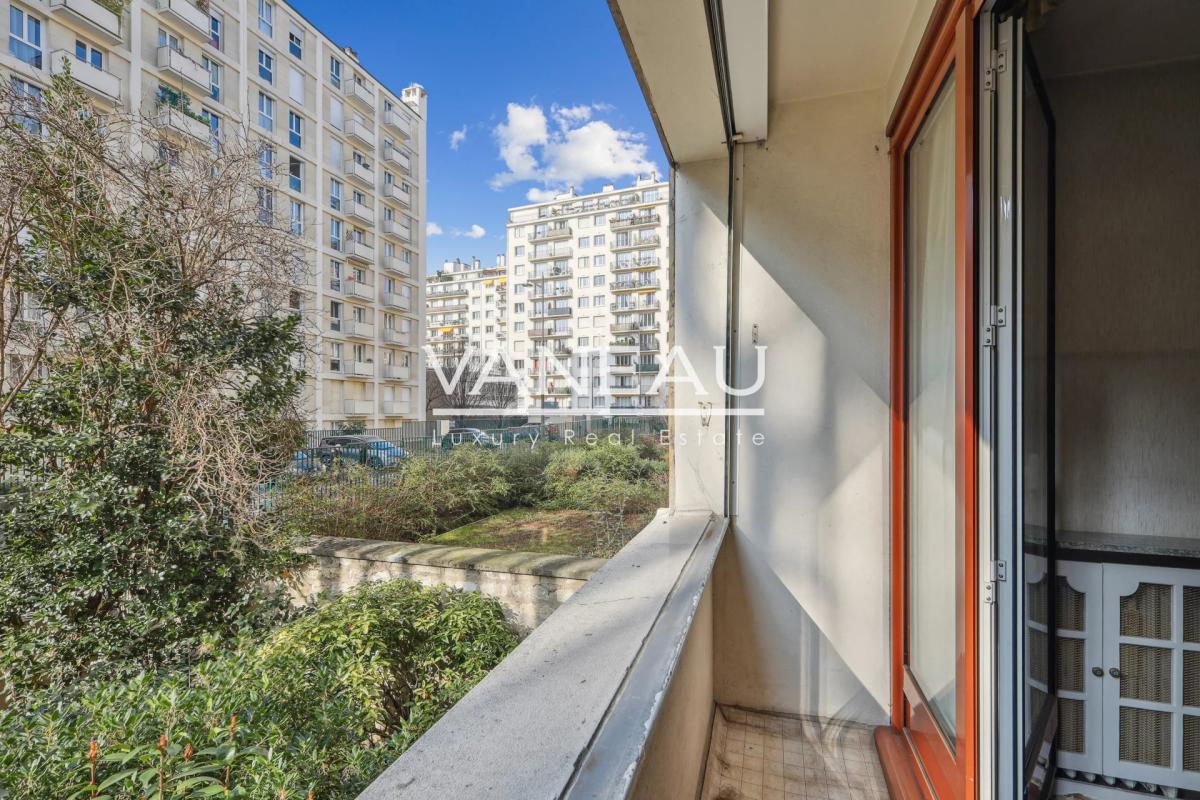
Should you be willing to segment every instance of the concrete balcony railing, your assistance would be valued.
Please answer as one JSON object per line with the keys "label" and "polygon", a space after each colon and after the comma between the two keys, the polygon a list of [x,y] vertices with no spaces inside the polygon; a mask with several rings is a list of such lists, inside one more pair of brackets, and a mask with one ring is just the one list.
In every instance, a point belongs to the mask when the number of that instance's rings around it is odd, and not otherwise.
{"label": "concrete balcony railing", "polygon": [[344,95],[368,109],[373,111],[375,106],[375,95],[374,91],[363,84],[361,84],[351,78],[347,78],[342,81],[342,86]]}
{"label": "concrete balcony railing", "polygon": [[553,270],[549,269],[536,272],[532,274],[528,277],[528,282],[551,280],[565,280],[571,278],[573,274],[572,270],[568,268]]}
{"label": "concrete balcony railing", "polygon": [[412,240],[412,231],[410,226],[395,219],[389,220],[384,219],[381,224],[381,229],[384,234],[392,237],[409,244]]}
{"label": "concrete balcony railing", "polygon": [[358,119],[354,118],[348,118],[344,120],[343,130],[350,138],[354,139],[364,146],[373,149],[375,145],[375,139],[370,129],[365,123]]}
{"label": "concrete balcony railing", "polygon": [[344,165],[344,170],[347,177],[358,181],[363,184],[374,186],[375,173],[369,164],[357,161],[353,159],[347,159]]}
{"label": "concrete balcony railing", "polygon": [[612,248],[614,251],[650,247],[657,247],[661,242],[661,237],[657,234],[651,234],[638,237],[631,236],[627,240],[614,242]]}
{"label": "concrete balcony railing", "polygon": [[534,234],[530,236],[528,241],[531,243],[569,239],[573,236],[570,226],[565,223],[559,223],[554,225],[548,226],[547,229],[539,233],[535,230]]}
{"label": "concrete balcony railing", "polygon": [[63,50],[56,50],[51,54],[50,71],[52,75],[64,74],[69,70],[71,77],[88,92],[110,102],[119,102],[122,97],[122,82],[117,76],[95,67],[89,63],[77,60],[73,53]]}
{"label": "concrete balcony railing", "polygon": [[397,380],[406,381],[411,379],[412,371],[410,367],[386,364],[383,367],[382,377],[389,380]]}
{"label": "concrete balcony railing", "polygon": [[157,47],[157,66],[175,75],[207,93],[211,87],[211,76],[209,70],[202,65],[189,58],[180,51],[168,46]]}
{"label": "concrete balcony railing", "polygon": [[373,263],[375,258],[375,250],[373,246],[365,242],[348,239],[343,242],[341,251],[347,258],[370,263]]}
{"label": "concrete balcony railing", "polygon": [[380,266],[386,271],[395,274],[407,277],[411,275],[411,265],[394,256],[385,256],[380,259]]}
{"label": "concrete balcony railing", "polygon": [[120,43],[123,39],[122,16],[92,0],[50,0],[49,6],[52,12],[68,16],[110,44]]}
{"label": "concrete balcony railing", "polygon": [[208,139],[211,133],[211,129],[208,123],[186,114],[179,110],[168,105],[164,105],[159,111],[157,118],[159,123],[167,128],[194,138],[204,140]]}
{"label": "concrete balcony railing", "polygon": [[550,289],[543,289],[540,291],[535,291],[531,292],[526,295],[527,299],[532,300],[570,297],[573,293],[573,288],[569,286]]}
{"label": "concrete balcony railing", "polygon": [[434,286],[427,291],[427,299],[435,299],[445,297],[466,297],[469,293],[465,287],[460,286],[456,288],[438,287]]}
{"label": "concrete balcony railing", "polygon": [[409,347],[413,346],[413,337],[412,333],[390,328],[383,328],[382,341],[387,344]]}
{"label": "concrete balcony railing", "polygon": [[407,311],[411,310],[412,304],[411,298],[400,294],[388,292],[384,291],[381,296],[382,304],[386,307]]}
{"label": "concrete balcony railing", "polygon": [[372,301],[375,296],[375,288],[356,280],[348,280],[343,282],[343,292],[345,296],[357,298],[368,301]]}
{"label": "concrete balcony railing", "polygon": [[372,416],[374,413],[374,403],[370,400],[348,399],[343,401],[343,413],[348,416]]}
{"label": "concrete balcony railing", "polygon": [[343,203],[343,209],[346,214],[368,224],[373,225],[375,221],[374,207],[366,203],[359,203],[352,200],[345,200]]}
{"label": "concrete balcony railing", "polygon": [[335,321],[339,324],[335,327],[331,324],[331,330],[339,332],[347,336],[364,339],[374,339],[374,326],[373,324],[351,319],[341,319]]}
{"label": "concrete balcony railing", "polygon": [[404,116],[400,113],[394,110],[389,110],[384,112],[383,117],[383,124],[395,132],[403,138],[410,141],[412,137],[412,123]]}
{"label": "concrete balcony railing", "polygon": [[464,302],[459,303],[446,303],[442,305],[430,307],[428,311],[435,314],[446,314],[466,311],[468,308],[468,304]]}
{"label": "concrete balcony railing", "polygon": [[563,318],[572,316],[572,308],[568,306],[556,306],[552,307],[535,308],[529,315],[531,319],[548,318]]}
{"label": "concrete balcony railing", "polygon": [[612,267],[613,271],[618,273],[636,270],[657,269],[661,264],[660,259],[656,256],[646,256],[638,259],[626,259],[618,260]]}
{"label": "concrete balcony railing", "polygon": [[596,573],[360,795],[358,800],[384,800],[403,796],[437,798],[471,797],[484,785],[490,798],[655,798],[699,796],[714,705],[712,674],[714,647],[713,573],[727,525],[706,512],[663,512]]}
{"label": "concrete balcony railing", "polygon": [[550,260],[562,258],[570,258],[573,254],[573,248],[569,246],[560,246],[553,248],[549,248],[540,254],[536,252],[528,257],[529,262],[534,262]]}
{"label": "concrete balcony railing", "polygon": [[157,0],[157,8],[165,16],[184,25],[192,32],[198,34],[203,41],[208,41],[211,35],[209,15],[187,0]]}
{"label": "concrete balcony railing", "polygon": [[374,362],[368,361],[342,360],[342,373],[348,376],[368,378],[375,376]]}
{"label": "concrete balcony railing", "polygon": [[409,401],[397,400],[384,400],[381,405],[383,416],[405,416],[411,414],[411,404]]}
{"label": "concrete balcony railing", "polygon": [[412,161],[409,155],[398,148],[390,146],[385,146],[383,153],[384,160],[399,168],[401,172],[407,175],[412,175]]}
{"label": "concrete balcony railing", "polygon": [[611,282],[609,287],[612,292],[628,292],[644,290],[653,290],[661,288],[661,282],[656,278],[649,280],[619,280]]}
{"label": "concrete balcony railing", "polygon": [[611,229],[616,230],[627,229],[642,226],[658,226],[661,222],[661,218],[658,213],[653,212],[649,213],[617,216],[610,218],[610,225]]}
{"label": "concrete balcony railing", "polygon": [[384,198],[392,200],[406,208],[410,208],[412,203],[412,196],[411,192],[402,188],[399,184],[394,182],[390,183],[386,183],[382,191]]}
{"label": "concrete balcony railing", "polygon": [[635,366],[632,362],[623,364],[619,363],[612,363],[608,365],[608,371],[613,374],[620,375],[632,375],[635,371]]}

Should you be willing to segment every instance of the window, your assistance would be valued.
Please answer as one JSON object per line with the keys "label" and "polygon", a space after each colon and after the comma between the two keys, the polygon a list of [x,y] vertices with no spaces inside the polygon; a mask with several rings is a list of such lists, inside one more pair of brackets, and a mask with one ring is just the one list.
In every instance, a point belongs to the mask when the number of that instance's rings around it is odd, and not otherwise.
{"label": "window", "polygon": [[593,257],[593,267],[601,267],[605,266],[606,260],[606,256],[603,254],[598,254]]}
{"label": "window", "polygon": [[593,276],[593,286],[597,287],[604,286],[606,282],[606,276],[601,274]]}
{"label": "window", "polygon": [[75,56],[77,60],[85,64],[89,64],[99,70],[103,70],[105,58],[103,51],[81,40],[76,40],[75,45]]}
{"label": "window", "polygon": [[293,156],[289,156],[289,187],[293,190],[299,192],[303,192],[303,162],[299,159]]}
{"label": "window", "polygon": [[525,309],[525,303],[515,303],[514,306],[514,313],[524,313]]}
{"label": "window", "polygon": [[303,234],[303,206],[300,202],[293,200],[289,200],[289,206],[290,230],[292,234],[299,236]]}
{"label": "window", "polygon": [[606,236],[602,234],[593,237],[592,242],[593,246],[602,246],[605,244]]}
{"label": "window", "polygon": [[579,288],[588,288],[590,284],[589,276],[579,276],[577,283]]}
{"label": "window", "polygon": [[273,37],[274,5],[266,0],[258,0],[258,30],[268,37]]}
{"label": "window", "polygon": [[288,90],[290,99],[300,105],[304,105],[305,97],[304,77],[301,71],[295,68],[289,66],[288,71]]}
{"label": "window", "polygon": [[202,56],[202,65],[208,71],[210,78],[210,98],[217,101],[221,101],[222,89],[222,80],[221,65],[214,60],[210,59],[206,56]]}
{"label": "window", "polygon": [[343,104],[339,99],[331,97],[329,100],[329,121],[332,126],[339,130],[343,130],[344,118]]}
{"label": "window", "polygon": [[517,245],[514,249],[514,256],[520,257],[525,254],[525,245]]}
{"label": "window", "polygon": [[263,178],[270,179],[273,177],[274,163],[274,150],[270,145],[260,145],[259,156],[260,172]]}
{"label": "window", "polygon": [[577,299],[577,308],[584,309],[589,307],[589,298],[586,296],[582,296]]}
{"label": "window", "polygon": [[582,248],[584,247],[588,247],[590,243],[590,237],[578,237],[578,246]]}
{"label": "window", "polygon": [[210,18],[210,44],[220,52],[223,48],[223,30],[224,26],[223,19],[218,13],[214,13]]}
{"label": "window", "polygon": [[160,28],[157,32],[158,47],[168,47],[177,52],[182,52],[182,46],[178,37]]}
{"label": "window", "polygon": [[589,346],[590,340],[589,336],[581,336],[577,338],[578,346],[584,347]]}
{"label": "window", "polygon": [[514,268],[514,274],[517,276],[523,276],[525,269],[524,265],[516,265]]}
{"label": "window", "polygon": [[590,260],[588,256],[584,256],[577,259],[577,268],[586,268],[590,265]]}
{"label": "window", "polygon": [[303,35],[294,29],[289,31],[288,42],[289,53],[300,60],[303,56]]}
{"label": "window", "polygon": [[326,139],[329,143],[330,161],[331,166],[339,170],[344,169],[344,152],[343,143],[337,138],[330,137]]}
{"label": "window", "polygon": [[330,223],[330,248],[338,252],[342,249],[343,233],[343,228],[341,220],[333,219]]}
{"label": "window", "polygon": [[260,92],[258,96],[258,125],[265,130],[270,131],[274,131],[275,105],[274,99],[265,94]]}
{"label": "window", "polygon": [[342,63],[335,57],[330,57],[330,82],[333,87],[341,89],[342,84]]}
{"label": "window", "polygon": [[274,204],[274,194],[271,190],[261,186],[258,190],[258,197],[259,217],[260,221],[267,223],[271,222],[273,214]]}
{"label": "window", "polygon": [[[21,96],[29,98],[33,101],[37,101],[41,96],[41,89],[18,78],[12,76],[11,81],[11,85],[15,93]],[[28,117],[18,115],[15,120],[26,129],[31,132],[36,132],[40,130],[40,123],[35,119]]]}
{"label": "window", "polygon": [[299,148],[303,146],[303,120],[301,116],[295,112],[289,110],[288,115],[289,141],[291,145]]}
{"label": "window", "polygon": [[336,179],[330,178],[330,196],[329,203],[331,208],[335,210],[340,210],[342,202],[342,183]]}
{"label": "window", "polygon": [[274,56],[260,49],[258,52],[258,72],[260,77],[269,83],[273,83]]}
{"label": "window", "polygon": [[593,217],[593,224],[596,226],[603,226],[605,223],[605,217],[602,213]]}
{"label": "window", "polygon": [[42,40],[42,20],[26,12],[15,6],[10,6],[9,43],[9,50],[10,54],[22,61],[38,69],[42,68],[43,53]]}

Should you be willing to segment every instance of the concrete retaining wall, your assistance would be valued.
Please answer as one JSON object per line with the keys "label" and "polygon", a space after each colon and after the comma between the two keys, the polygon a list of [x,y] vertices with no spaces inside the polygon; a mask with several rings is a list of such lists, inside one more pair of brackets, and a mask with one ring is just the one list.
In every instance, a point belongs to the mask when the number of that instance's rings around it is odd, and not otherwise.
{"label": "concrete retaining wall", "polygon": [[588,578],[604,564],[604,560],[483,549],[317,536],[301,551],[314,557],[313,561],[292,586],[293,601],[298,604],[312,603],[323,591],[340,594],[364,581],[407,578],[428,586],[445,585],[470,591],[478,591],[499,601],[509,622],[525,634],[541,623],[584,584]]}

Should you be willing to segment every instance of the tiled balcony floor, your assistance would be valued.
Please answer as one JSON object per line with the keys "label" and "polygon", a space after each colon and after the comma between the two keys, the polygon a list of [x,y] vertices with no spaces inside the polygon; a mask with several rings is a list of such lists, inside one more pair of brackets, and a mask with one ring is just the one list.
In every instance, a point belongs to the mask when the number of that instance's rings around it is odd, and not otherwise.
{"label": "tiled balcony floor", "polygon": [[719,706],[715,717],[701,800],[886,800],[888,795],[869,726],[805,718],[779,717]]}

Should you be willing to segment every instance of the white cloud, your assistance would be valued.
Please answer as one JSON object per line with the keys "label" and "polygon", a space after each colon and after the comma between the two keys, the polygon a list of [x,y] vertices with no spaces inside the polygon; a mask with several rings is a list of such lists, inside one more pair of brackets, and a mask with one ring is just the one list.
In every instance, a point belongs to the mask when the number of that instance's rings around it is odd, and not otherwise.
{"label": "white cloud", "polygon": [[554,199],[556,195],[560,193],[557,189],[545,189],[537,187],[532,187],[526,193],[526,197],[529,202],[534,203],[548,202]]}
{"label": "white cloud", "polygon": [[452,131],[449,141],[449,146],[451,150],[457,150],[463,141],[465,141],[467,137],[467,125],[464,124],[460,129]]}
{"label": "white cloud", "polygon": [[477,224],[472,224],[468,230],[460,232],[456,232],[456,235],[460,235],[467,238],[478,239],[486,235],[486,230],[481,226]]}
{"label": "white cloud", "polygon": [[434,236],[438,236],[443,234],[443,229],[438,223],[431,221],[426,224],[426,235],[431,237]]}
{"label": "white cloud", "polygon": [[543,201],[569,186],[582,186],[586,181],[598,179],[613,180],[621,177],[657,171],[657,166],[647,157],[648,146],[643,135],[631,130],[616,128],[605,121],[592,118],[596,112],[612,111],[612,107],[605,104],[565,106],[551,105],[550,115],[558,126],[557,130],[550,130],[546,114],[540,105],[508,103],[506,120],[493,129],[500,156],[507,169],[493,177],[490,184],[494,190],[525,181],[538,181],[543,187],[528,190],[527,197],[533,202]]}

